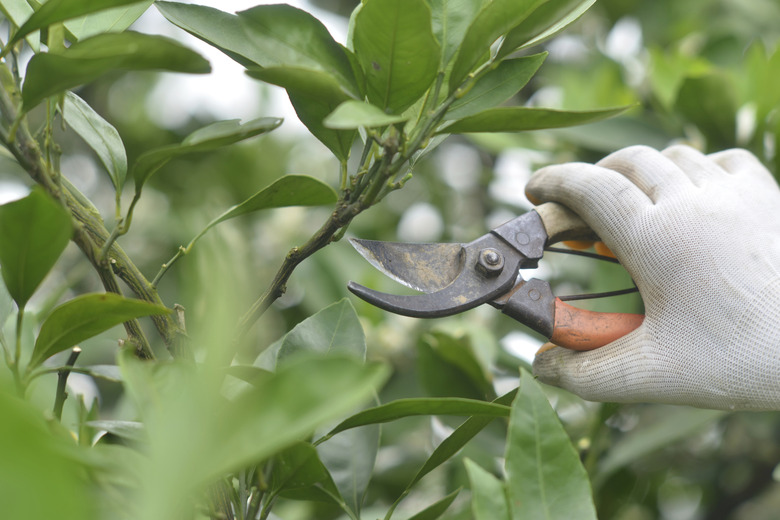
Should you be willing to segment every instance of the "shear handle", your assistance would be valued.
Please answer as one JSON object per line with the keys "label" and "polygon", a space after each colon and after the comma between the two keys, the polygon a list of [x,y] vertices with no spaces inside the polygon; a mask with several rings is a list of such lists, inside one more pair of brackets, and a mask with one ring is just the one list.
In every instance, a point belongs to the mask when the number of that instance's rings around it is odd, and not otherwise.
{"label": "shear handle", "polygon": [[598,348],[614,341],[633,331],[643,322],[644,315],[635,314],[595,312],[574,307],[565,303],[553,295],[549,283],[538,279],[531,279],[520,282],[508,293],[490,302],[504,313],[546,337],[555,344],[568,349],[580,351]]}
{"label": "shear handle", "polygon": [[554,202],[550,202],[539,205],[534,209],[540,217],[548,237],[545,245],[551,245],[562,241],[571,240],[599,240],[598,236],[594,233],[588,225],[577,215],[566,207]]}
{"label": "shear handle", "polygon": [[590,350],[603,346],[616,340],[631,332],[641,325],[644,319],[644,315],[638,314],[598,312],[576,308],[556,298],[555,305],[554,331],[550,338],[551,343],[573,350],[581,351]]}
{"label": "shear handle", "polygon": [[[639,314],[609,313],[596,312],[577,308],[567,304],[552,295],[548,283],[533,279],[520,284],[506,296],[496,301],[502,311],[547,337],[555,344],[573,350],[591,350],[605,345],[620,338],[634,330],[643,322],[644,316]],[[549,202],[538,206],[534,209],[541,219],[547,235],[545,246],[567,240],[599,240],[599,238],[581,218],[569,209],[557,203]]]}

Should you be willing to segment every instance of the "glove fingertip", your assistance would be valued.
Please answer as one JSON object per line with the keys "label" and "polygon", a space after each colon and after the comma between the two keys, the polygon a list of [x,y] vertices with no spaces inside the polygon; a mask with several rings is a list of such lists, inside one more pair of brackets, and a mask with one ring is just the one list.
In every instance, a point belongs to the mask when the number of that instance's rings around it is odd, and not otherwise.
{"label": "glove fingertip", "polygon": [[539,348],[535,354],[535,356],[539,356],[541,354],[554,348],[558,347],[559,346],[551,342],[546,342],[548,343],[545,343]]}
{"label": "glove fingertip", "polygon": [[538,379],[544,383],[556,386],[560,386],[559,382],[566,365],[565,359],[573,353],[573,352],[552,343],[545,343],[536,353],[532,365],[533,373]]}

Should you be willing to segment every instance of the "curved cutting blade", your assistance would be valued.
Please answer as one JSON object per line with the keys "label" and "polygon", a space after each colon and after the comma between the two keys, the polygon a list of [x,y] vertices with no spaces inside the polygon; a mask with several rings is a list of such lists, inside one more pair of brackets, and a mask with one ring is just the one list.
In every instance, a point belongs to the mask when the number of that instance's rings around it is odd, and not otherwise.
{"label": "curved cutting blade", "polygon": [[[455,314],[465,311],[492,300],[505,293],[514,285],[520,262],[520,256],[512,253],[511,248],[499,240],[488,236],[481,239],[476,247],[463,247],[463,268],[459,270],[455,278],[442,288],[422,294],[406,295],[382,293],[352,282],[347,285],[350,291],[366,301],[384,310],[418,318],[438,318]],[[500,272],[490,276],[485,275],[475,268],[479,254],[485,248],[480,246],[489,246],[505,259],[506,264]],[[415,269],[413,264],[409,269]]]}
{"label": "curved cutting blade", "polygon": [[464,252],[462,244],[454,243],[428,243],[422,244],[374,241],[351,238],[350,242],[357,251],[375,267],[386,275],[402,284],[419,291],[429,293],[438,291],[451,284],[458,276],[463,268]]}

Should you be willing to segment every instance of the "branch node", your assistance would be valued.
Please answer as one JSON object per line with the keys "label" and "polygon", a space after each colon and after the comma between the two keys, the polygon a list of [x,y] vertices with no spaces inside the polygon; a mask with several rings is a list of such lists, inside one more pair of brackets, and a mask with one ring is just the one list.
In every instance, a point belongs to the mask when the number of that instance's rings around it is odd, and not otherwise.
{"label": "branch node", "polygon": [[176,314],[177,323],[181,332],[186,334],[185,308],[180,304],[176,303],[173,307]]}

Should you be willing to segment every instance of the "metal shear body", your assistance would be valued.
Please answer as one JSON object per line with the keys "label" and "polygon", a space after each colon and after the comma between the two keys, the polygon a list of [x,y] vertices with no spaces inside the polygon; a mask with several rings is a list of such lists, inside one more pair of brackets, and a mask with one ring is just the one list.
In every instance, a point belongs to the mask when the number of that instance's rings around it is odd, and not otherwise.
{"label": "metal shear body", "polygon": [[351,239],[353,246],[376,267],[390,277],[422,293],[413,295],[397,295],[375,291],[351,281],[347,287],[359,297],[387,311],[413,317],[432,318],[453,315],[487,303],[548,338],[557,345],[576,350],[589,350],[611,342],[630,332],[640,325],[644,315],[594,312],[572,307],[554,296],[548,282],[537,279],[524,280],[518,270],[537,267],[546,247],[562,240],[596,238],[591,230],[576,214],[556,203],[546,203],[498,227],[468,244],[411,244]]}

